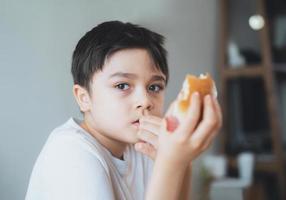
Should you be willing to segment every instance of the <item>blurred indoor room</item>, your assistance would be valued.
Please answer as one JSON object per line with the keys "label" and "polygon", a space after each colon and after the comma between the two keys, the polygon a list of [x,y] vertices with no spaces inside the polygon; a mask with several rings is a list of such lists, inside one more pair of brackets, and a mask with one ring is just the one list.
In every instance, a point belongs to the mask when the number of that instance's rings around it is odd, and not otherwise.
{"label": "blurred indoor room", "polygon": [[207,72],[213,76],[218,90],[218,97],[223,113],[223,126],[213,144],[205,153],[194,161],[192,177],[192,200],[286,200],[286,0],[185,0],[181,1],[167,0],[150,1],[112,0],[101,1],[97,0],[63,0],[59,1],[37,0],[0,0],[0,88],[1,92],[0,115],[0,200],[24,200],[33,166],[41,149],[52,130],[71,116],[82,118],[72,94],[72,77],[70,73],[72,52],[81,35],[99,23],[109,20],[118,20],[143,25],[165,36],[170,75],[164,108],[166,109],[176,96],[187,73],[198,75]]}

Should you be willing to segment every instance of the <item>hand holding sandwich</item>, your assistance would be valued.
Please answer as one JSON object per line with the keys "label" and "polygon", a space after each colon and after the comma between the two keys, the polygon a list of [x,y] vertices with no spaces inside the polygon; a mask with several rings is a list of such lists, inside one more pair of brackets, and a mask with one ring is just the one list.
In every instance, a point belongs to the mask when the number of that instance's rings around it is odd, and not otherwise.
{"label": "hand holding sandwich", "polygon": [[[185,82],[183,89],[180,93],[179,97],[172,103],[163,120],[155,117],[150,117],[147,119],[143,119],[142,130],[139,134],[140,139],[147,143],[135,144],[135,148],[155,159],[153,175],[147,193],[146,199],[178,199],[181,189],[183,180],[186,170],[195,158],[208,148],[212,142],[222,124],[222,117],[220,107],[214,94],[214,82],[208,82],[212,84],[204,95],[199,88],[194,91],[190,92],[193,87],[185,86]],[[190,83],[188,78],[185,80]],[[165,191],[163,193],[157,191]]]}

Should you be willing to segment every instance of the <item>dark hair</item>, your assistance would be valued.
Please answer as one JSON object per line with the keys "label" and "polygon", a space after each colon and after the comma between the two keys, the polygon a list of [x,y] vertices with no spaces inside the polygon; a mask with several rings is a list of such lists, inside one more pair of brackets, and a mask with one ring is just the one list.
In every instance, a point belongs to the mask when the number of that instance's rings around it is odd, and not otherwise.
{"label": "dark hair", "polygon": [[118,21],[108,21],[100,24],[85,34],[79,41],[73,53],[71,71],[73,76],[74,84],[78,84],[84,87],[89,91],[89,85],[93,75],[97,71],[102,69],[106,58],[117,51],[125,49],[136,48],[142,48],[148,51],[155,64],[157,69],[161,71],[165,75],[167,81],[169,76],[167,60],[167,51],[163,48],[164,41],[164,37],[141,26],[129,23],[125,23]]}

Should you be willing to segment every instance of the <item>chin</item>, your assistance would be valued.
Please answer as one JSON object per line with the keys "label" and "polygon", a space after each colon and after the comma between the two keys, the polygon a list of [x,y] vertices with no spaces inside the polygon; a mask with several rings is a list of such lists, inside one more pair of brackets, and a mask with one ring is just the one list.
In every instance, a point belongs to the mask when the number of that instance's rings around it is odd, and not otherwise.
{"label": "chin", "polygon": [[130,130],[132,131],[127,131],[127,134],[129,134],[125,136],[127,136],[125,140],[126,143],[130,144],[134,144],[140,141],[138,137],[137,138],[137,134],[138,130]]}
{"label": "chin", "polygon": [[129,137],[127,143],[130,144],[134,144],[139,142],[140,141],[138,137],[137,139],[137,136],[134,135],[134,136]]}

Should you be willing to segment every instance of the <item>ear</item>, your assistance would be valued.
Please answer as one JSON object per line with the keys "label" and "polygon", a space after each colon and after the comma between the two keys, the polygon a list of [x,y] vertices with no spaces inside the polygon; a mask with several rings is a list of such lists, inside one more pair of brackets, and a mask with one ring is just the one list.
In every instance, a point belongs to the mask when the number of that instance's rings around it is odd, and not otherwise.
{"label": "ear", "polygon": [[87,90],[81,86],[77,84],[76,83],[73,87],[73,93],[76,100],[79,106],[81,111],[84,112],[90,111],[91,107],[91,100],[89,94]]}

